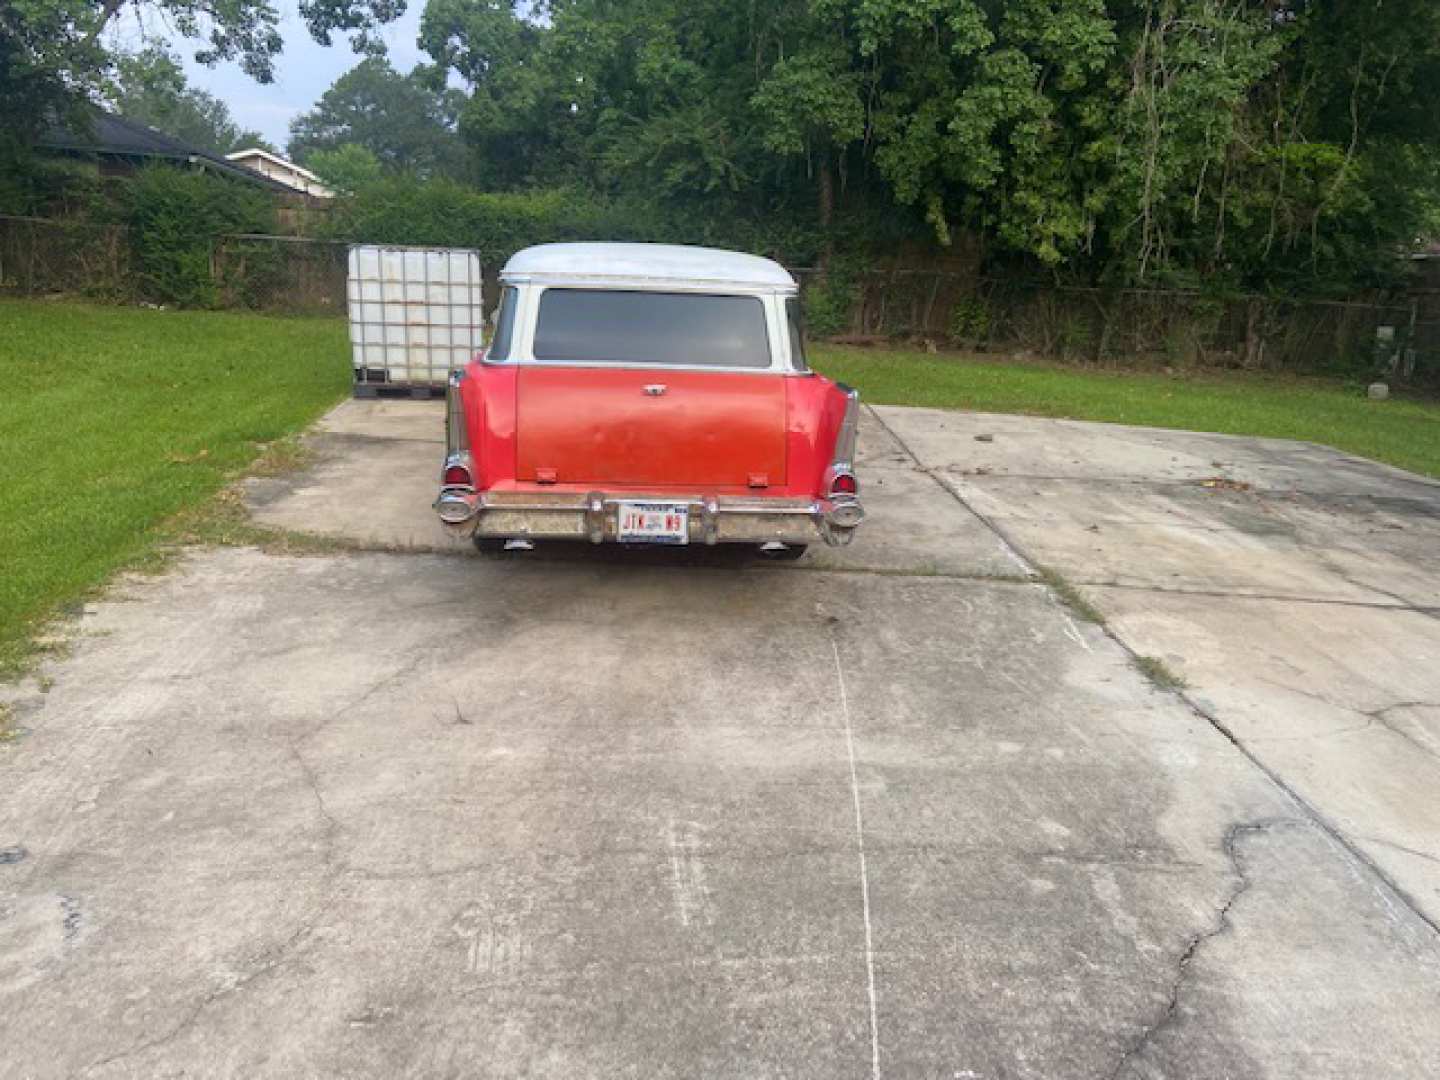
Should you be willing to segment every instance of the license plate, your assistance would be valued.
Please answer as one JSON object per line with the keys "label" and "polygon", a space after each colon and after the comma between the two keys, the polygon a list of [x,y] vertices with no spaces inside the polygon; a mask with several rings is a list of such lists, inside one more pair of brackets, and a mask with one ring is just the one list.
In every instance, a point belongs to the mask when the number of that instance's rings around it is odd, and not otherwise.
{"label": "license plate", "polygon": [[622,542],[642,542],[666,544],[688,544],[688,504],[622,502],[618,504],[618,539]]}

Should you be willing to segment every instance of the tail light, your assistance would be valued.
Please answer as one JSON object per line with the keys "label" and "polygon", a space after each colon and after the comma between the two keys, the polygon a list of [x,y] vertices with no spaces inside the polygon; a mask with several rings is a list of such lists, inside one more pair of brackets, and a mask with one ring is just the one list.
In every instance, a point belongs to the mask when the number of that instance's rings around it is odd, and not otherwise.
{"label": "tail light", "polygon": [[466,374],[462,369],[452,372],[448,381],[446,423],[446,456],[442,471],[442,487],[474,487],[474,479],[468,433],[465,420],[461,388]]}

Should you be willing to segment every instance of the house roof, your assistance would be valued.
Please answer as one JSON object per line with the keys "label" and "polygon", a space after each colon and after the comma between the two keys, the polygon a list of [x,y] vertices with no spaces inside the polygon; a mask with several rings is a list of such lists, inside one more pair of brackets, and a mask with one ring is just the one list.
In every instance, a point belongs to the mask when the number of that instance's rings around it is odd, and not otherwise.
{"label": "house roof", "polygon": [[795,289],[796,283],[789,273],[775,261],[754,255],[701,247],[646,243],[582,242],[539,245],[515,253],[506,264],[501,275],[508,280],[525,279],[609,279],[646,282],[669,281],[728,284],[772,288]]}
{"label": "house roof", "polygon": [[257,157],[289,171],[311,184],[321,188],[328,192],[329,188],[320,177],[310,170],[292,161],[258,147],[251,147],[224,155],[228,161],[239,163],[248,158]]}
{"label": "house roof", "polygon": [[226,160],[223,156],[182,141],[158,130],[95,107],[92,111],[92,129],[87,133],[76,132],[59,123],[49,125],[38,140],[38,145],[47,149],[72,153],[89,153],[138,158],[155,158],[196,163],[219,173],[279,191],[292,192],[290,187],[239,164]]}

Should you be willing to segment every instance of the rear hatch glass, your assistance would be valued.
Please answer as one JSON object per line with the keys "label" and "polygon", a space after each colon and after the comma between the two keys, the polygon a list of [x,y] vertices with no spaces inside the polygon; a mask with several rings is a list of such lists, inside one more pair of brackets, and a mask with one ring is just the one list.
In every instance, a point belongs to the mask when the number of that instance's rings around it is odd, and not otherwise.
{"label": "rear hatch glass", "polygon": [[563,364],[606,364],[748,368],[767,369],[771,362],[764,306],[760,298],[744,296],[550,288],[541,294],[533,350],[536,361]]}

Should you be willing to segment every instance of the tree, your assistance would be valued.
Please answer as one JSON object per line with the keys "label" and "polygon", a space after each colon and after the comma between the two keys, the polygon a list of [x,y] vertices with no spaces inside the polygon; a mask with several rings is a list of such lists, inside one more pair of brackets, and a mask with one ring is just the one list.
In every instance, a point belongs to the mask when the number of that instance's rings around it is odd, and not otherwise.
{"label": "tree", "polygon": [[208,93],[190,86],[176,57],[162,46],[152,46],[139,53],[118,59],[114,85],[108,96],[111,104],[121,116],[147,124],[184,141],[221,154],[248,147],[258,147],[275,152],[258,132],[242,128],[234,121],[226,104]]}
{"label": "tree", "polygon": [[396,72],[384,58],[367,58],[339,78],[322,96],[314,108],[292,120],[289,154],[308,165],[316,151],[333,151],[349,144],[365,148],[386,170],[407,170],[422,176],[458,173],[463,161],[462,147],[454,131],[454,114],[457,104],[452,93],[435,89],[435,81],[423,68],[404,76]]}
{"label": "tree", "polygon": [[[75,108],[86,99],[99,93],[115,62],[101,34],[125,10],[146,21],[162,20],[184,38],[200,43],[194,58],[204,64],[233,60],[259,82],[273,81],[275,59],[283,48],[275,0],[216,0],[201,5],[194,0],[25,0],[0,4],[0,137],[0,145],[22,150],[30,145],[48,116]],[[403,13],[406,0],[301,0],[300,12],[313,38],[327,46],[335,32],[349,33],[355,49],[373,54],[384,50],[376,31]]]}
{"label": "tree", "polygon": [[370,188],[382,179],[384,171],[378,159],[368,148],[352,143],[330,150],[316,150],[309,153],[306,160],[307,166],[318,175],[323,182],[337,192],[344,194],[354,194]]}
{"label": "tree", "polygon": [[[551,47],[555,35],[547,28],[519,15],[510,0],[428,0],[421,22],[419,45],[434,59],[436,77],[444,79],[453,73],[466,83],[470,91],[459,112],[459,133],[472,151],[472,171],[481,185],[492,188],[518,187],[543,173],[550,184],[569,178],[575,171],[574,119],[568,99],[566,81]],[[577,62],[574,78],[583,81],[587,69]]]}
{"label": "tree", "polygon": [[989,263],[1091,281],[1327,292],[1384,282],[1396,273],[1395,252],[1440,225],[1440,5],[1431,0],[1378,0],[1360,5],[1311,0],[754,0],[556,0],[542,5],[497,0],[428,0],[420,37],[439,74],[463,80],[469,93],[458,126],[488,187],[578,185],[614,195],[642,194],[742,228],[744,221],[794,222],[844,246],[875,242],[877,222],[898,223],[887,243],[979,238]]}

